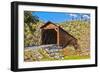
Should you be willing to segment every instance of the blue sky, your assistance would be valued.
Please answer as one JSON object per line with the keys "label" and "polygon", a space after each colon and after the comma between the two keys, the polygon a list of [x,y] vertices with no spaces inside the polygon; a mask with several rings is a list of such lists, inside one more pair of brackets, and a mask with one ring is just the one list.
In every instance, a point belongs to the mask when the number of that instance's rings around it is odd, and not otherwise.
{"label": "blue sky", "polygon": [[72,20],[72,18],[79,20],[80,18],[81,16],[82,18],[84,14],[84,18],[86,18],[90,19],[90,15],[89,14],[81,13],[82,14],[78,13],[70,13],[56,12],[32,12],[32,15],[35,15],[39,17],[39,19],[45,22],[51,21],[52,22],[57,23],[61,22],[68,21]]}

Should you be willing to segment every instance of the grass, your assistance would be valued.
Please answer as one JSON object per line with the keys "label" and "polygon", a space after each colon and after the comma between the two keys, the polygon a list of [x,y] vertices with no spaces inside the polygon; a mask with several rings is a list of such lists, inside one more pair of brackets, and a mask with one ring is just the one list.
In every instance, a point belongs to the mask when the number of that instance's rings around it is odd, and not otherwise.
{"label": "grass", "polygon": [[[91,57],[89,56],[78,56],[75,55],[71,56],[65,56],[64,59],[61,60],[78,60],[85,59],[89,59]],[[44,58],[40,61],[54,61],[55,59],[48,58]]]}
{"label": "grass", "polygon": [[89,56],[80,56],[75,55],[71,56],[66,56],[65,55],[64,60],[76,60],[79,59],[77,60],[82,59],[89,59],[91,57]]}

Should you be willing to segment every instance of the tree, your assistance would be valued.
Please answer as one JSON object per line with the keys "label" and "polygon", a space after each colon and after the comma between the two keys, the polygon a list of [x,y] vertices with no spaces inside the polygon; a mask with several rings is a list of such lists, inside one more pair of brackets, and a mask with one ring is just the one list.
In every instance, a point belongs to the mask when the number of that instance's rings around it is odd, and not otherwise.
{"label": "tree", "polygon": [[33,16],[31,11],[24,11],[24,43],[25,41],[24,46],[30,46],[34,45],[34,41],[33,43],[35,37],[34,32],[35,34],[37,23],[39,22],[39,18],[35,15],[34,14]]}
{"label": "tree", "polygon": [[30,11],[24,11],[24,24],[27,24],[28,25],[31,32],[36,30],[34,29],[32,29],[32,23],[37,24],[35,23],[39,22],[39,18],[36,16],[31,14],[33,13]]}
{"label": "tree", "polygon": [[33,13],[30,11],[24,11],[24,23],[28,23],[26,24],[33,23],[37,23],[39,20],[40,19],[36,16],[31,14]]}

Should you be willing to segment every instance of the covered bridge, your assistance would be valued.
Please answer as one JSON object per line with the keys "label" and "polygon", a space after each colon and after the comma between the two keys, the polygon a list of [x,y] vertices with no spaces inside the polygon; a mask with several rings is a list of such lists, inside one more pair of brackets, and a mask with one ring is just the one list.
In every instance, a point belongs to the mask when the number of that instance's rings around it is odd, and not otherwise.
{"label": "covered bridge", "polygon": [[57,44],[57,45],[62,47],[63,48],[67,46],[68,45],[73,45],[76,50],[78,46],[77,41],[77,39],[66,31],[64,29],[57,25],[51,22],[47,22],[47,23],[40,27],[41,31],[41,35],[42,45],[51,44]]}

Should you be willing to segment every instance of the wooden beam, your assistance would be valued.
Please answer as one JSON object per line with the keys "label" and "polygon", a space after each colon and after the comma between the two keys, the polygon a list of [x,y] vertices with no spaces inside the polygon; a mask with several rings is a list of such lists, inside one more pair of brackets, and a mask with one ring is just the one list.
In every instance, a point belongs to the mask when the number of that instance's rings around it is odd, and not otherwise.
{"label": "wooden beam", "polygon": [[59,38],[59,28],[55,29],[57,32],[57,45],[59,46],[60,45]]}

